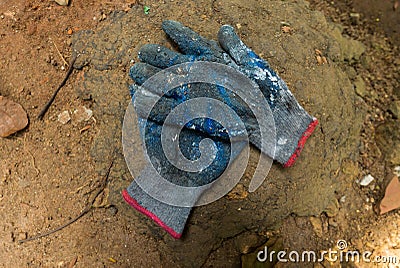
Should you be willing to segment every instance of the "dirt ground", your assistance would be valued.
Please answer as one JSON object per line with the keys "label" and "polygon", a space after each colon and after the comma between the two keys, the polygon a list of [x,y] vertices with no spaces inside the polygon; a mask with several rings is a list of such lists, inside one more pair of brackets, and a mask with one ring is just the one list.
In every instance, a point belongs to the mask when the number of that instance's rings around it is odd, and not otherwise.
{"label": "dirt ground", "polygon": [[[394,111],[393,102],[400,99],[400,60],[399,56],[400,8],[394,9],[395,1],[374,0],[334,1],[311,0],[309,6],[301,1],[197,1],[72,1],[68,7],[58,5],[52,1],[10,1],[0,1],[0,94],[21,104],[27,112],[30,122],[27,128],[7,138],[0,138],[0,267],[11,267],[195,267],[252,267],[259,265],[272,268],[272,264],[257,263],[254,255],[266,246],[278,250],[313,250],[317,252],[335,248],[338,240],[346,240],[349,250],[370,251],[375,255],[400,257],[400,216],[398,210],[378,217],[376,208],[398,162],[399,134],[399,120]],[[240,35],[277,68],[305,108],[320,119],[320,127],[305,148],[304,156],[293,169],[287,171],[274,164],[269,178],[254,195],[246,192],[251,167],[240,185],[226,198],[208,206],[195,209],[182,240],[174,241],[150,221],[130,209],[123,201],[120,192],[132,179],[124,164],[120,139],[122,117],[128,102],[129,67],[136,61],[138,48],[147,42],[169,43],[160,30],[160,21],[169,18],[176,19],[213,39],[220,24],[229,23],[239,29]],[[35,118],[65,75],[69,62],[77,50],[88,52],[74,64],[75,70],[42,121]],[[318,263],[276,263],[275,267],[389,267],[389,264],[342,263],[325,261]],[[76,218],[93,201],[95,206],[73,223],[50,235],[23,243],[17,242],[50,231]],[[322,49],[330,64],[322,68],[315,59],[314,48]],[[93,111],[93,117],[82,121],[74,111],[84,106]],[[287,35],[280,33],[280,22],[290,22],[295,31]],[[371,173],[376,180],[367,187],[361,187],[357,181]],[[66,124],[59,123],[58,115],[64,111],[69,111],[72,119]],[[269,18],[278,30],[262,29]],[[324,36],[324,29],[331,29],[326,21],[340,24]],[[341,46],[342,37],[354,39],[360,42],[343,41],[347,52]],[[311,49],[295,50],[301,44],[309,44]],[[336,54],[335,44],[342,49],[342,54]],[[144,13],[143,6],[150,6],[149,14]]]}

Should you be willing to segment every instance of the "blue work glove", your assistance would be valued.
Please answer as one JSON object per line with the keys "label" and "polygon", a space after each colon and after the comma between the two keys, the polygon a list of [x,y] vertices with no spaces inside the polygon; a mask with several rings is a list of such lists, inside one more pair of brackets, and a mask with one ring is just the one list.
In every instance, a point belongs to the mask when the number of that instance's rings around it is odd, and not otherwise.
{"label": "blue work glove", "polygon": [[[268,151],[264,151],[261,145],[259,135],[256,130],[249,130],[249,141],[266,154],[286,167],[292,166],[300,153],[307,139],[311,134],[318,123],[317,119],[311,116],[301,107],[284,82],[269,65],[266,61],[259,57],[242,42],[231,26],[225,25],[220,28],[218,35],[219,44],[212,40],[205,39],[189,28],[184,26],[178,22],[166,20],[162,25],[164,31],[178,46],[182,53],[172,51],[165,47],[153,44],[149,44],[142,47],[139,52],[139,59],[143,62],[133,66],[130,73],[132,78],[138,83],[145,77],[155,72],[158,68],[166,68],[181,63],[195,61],[208,61],[225,64],[238,70],[257,83],[261,91],[268,103],[274,119],[276,132],[276,145],[273,155]],[[248,120],[244,121],[247,128],[254,124],[253,116],[238,98],[230,91],[221,91],[213,93],[224,99],[229,99],[235,111],[240,110],[246,112]],[[182,101],[182,96],[173,96],[178,102]],[[159,118],[153,118],[156,122]]]}
{"label": "blue work glove", "polygon": [[[204,191],[208,189],[208,185],[221,176],[221,175],[247,144],[247,133],[235,132],[236,128],[226,129],[215,120],[211,119],[212,115],[205,118],[192,120],[181,129],[177,128],[176,133],[179,133],[179,150],[185,158],[194,161],[203,157],[214,156],[203,163],[204,169],[200,168],[197,172],[189,172],[184,169],[177,168],[167,157],[165,151],[176,152],[174,148],[164,148],[170,144],[163,145],[162,137],[163,125],[155,121],[145,119],[140,117],[140,112],[138,120],[141,138],[145,147],[148,164],[140,174],[123,193],[124,200],[135,209],[149,217],[168,232],[173,238],[180,238],[191,209],[196,203]],[[170,104],[176,100],[170,96],[176,96],[191,91],[185,96],[195,99],[202,96],[211,96],[207,93],[215,90],[216,85],[196,84],[191,86],[190,91],[187,84],[169,91],[165,101],[160,101],[151,110],[155,113],[149,118],[154,118],[163,123],[166,116],[175,105]],[[149,73],[143,73],[138,85],[133,85],[129,88],[137,111],[136,99],[152,95],[149,91],[144,95],[140,95],[141,85]],[[182,195],[181,189],[176,187],[168,188],[168,185],[163,184],[163,178],[175,185],[194,188],[188,193]],[[201,142],[208,138],[214,143],[209,148]],[[230,118],[225,118],[235,126],[235,121],[242,120],[238,118]],[[158,199],[163,195],[167,195],[168,203]],[[196,128],[208,129],[210,132],[200,131]],[[218,121],[224,121],[220,119],[227,114],[221,114]],[[223,138],[219,137],[216,133],[221,133]],[[143,105],[143,102],[139,102],[139,106]],[[235,138],[231,141],[229,137]],[[189,107],[188,112],[192,112]]]}
{"label": "blue work glove", "polygon": [[[269,65],[243,44],[230,26],[222,26],[219,35],[219,40],[222,47],[215,41],[205,39],[186,27],[177,22],[171,21],[164,21],[163,26],[164,31],[178,44],[182,54],[157,45],[147,45],[141,48],[138,56],[143,63],[135,64],[131,69],[130,74],[137,84],[131,87],[131,93],[137,94],[135,106],[138,115],[149,119],[147,125],[143,124],[143,119],[138,119],[142,138],[147,147],[150,158],[154,157],[158,161],[151,161],[158,171],[170,181],[176,184],[184,186],[195,186],[204,185],[212,181],[222,173],[245,144],[239,140],[230,156],[231,150],[226,129],[215,121],[206,118],[196,119],[186,124],[180,135],[180,148],[185,156],[189,159],[199,157],[200,151],[200,141],[207,137],[212,138],[217,151],[216,155],[218,160],[212,168],[196,173],[184,173],[170,165],[163,152],[161,144],[161,127],[170,111],[179,104],[189,99],[201,96],[205,96],[223,101],[236,112],[244,123],[247,131],[249,140],[265,153],[286,166],[292,165],[300,152],[306,140],[317,124],[317,120],[309,115],[297,102],[285,84],[269,66]],[[206,84],[184,85],[169,92],[160,100],[149,115],[145,112],[148,99],[153,95],[137,87],[162,69],[177,64],[194,61],[209,61],[225,64],[238,70],[257,83],[273,112],[273,120],[276,126],[276,136],[274,135],[275,150],[262,146],[259,125],[254,115],[244,101],[231,92],[220,86]],[[151,218],[176,238],[180,237],[191,209],[190,206],[172,206],[151,197],[134,181],[123,193],[125,200],[136,209]],[[137,179],[145,180],[150,177],[157,176],[152,168],[146,168]],[[193,195],[189,203],[194,204],[201,193]]]}

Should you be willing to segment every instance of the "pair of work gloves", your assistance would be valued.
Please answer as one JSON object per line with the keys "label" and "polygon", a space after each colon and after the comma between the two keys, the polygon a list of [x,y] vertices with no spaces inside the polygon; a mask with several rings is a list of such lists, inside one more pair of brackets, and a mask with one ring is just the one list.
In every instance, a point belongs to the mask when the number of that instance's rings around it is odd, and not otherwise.
{"label": "pair of work gloves", "polygon": [[[138,116],[138,121],[141,137],[147,156],[148,165],[122,194],[128,204],[154,221],[168,232],[173,238],[180,238],[191,210],[204,189],[202,187],[212,182],[221,175],[244,148],[243,133],[228,130],[215,119],[224,117],[226,111],[216,107],[211,103],[206,104],[205,118],[195,118],[187,122],[179,123],[177,119],[169,120],[168,115],[177,107],[190,100],[206,97],[220,101],[233,110],[244,124],[248,141],[258,148],[265,154],[286,167],[293,165],[308,138],[318,123],[317,119],[309,115],[298,103],[284,82],[269,65],[242,42],[231,26],[223,25],[218,32],[218,42],[204,38],[179,22],[166,20],[162,24],[163,31],[176,43],[180,53],[159,45],[151,44],[143,46],[139,53],[140,62],[131,67],[130,76],[135,82],[130,89],[135,110]],[[164,88],[141,87],[147,80],[168,68],[179,64],[201,62],[217,63],[229,66],[241,73],[256,84],[266,101],[264,108],[272,112],[274,127],[274,147],[263,146],[261,139],[262,126],[257,121],[250,104],[234,93],[220,85],[204,83],[181,84],[170,89],[167,81]],[[176,150],[192,163],[202,157],[204,147],[211,148],[213,157],[207,160],[208,167],[193,170],[180,168],[169,160],[168,154]],[[178,139],[179,147],[169,147],[164,144],[174,144],[162,139],[163,125],[168,118],[170,125],[176,125],[180,135],[171,138]],[[199,191],[194,191],[192,195],[180,196],[180,192],[158,184],[154,178],[160,176],[175,185],[186,187],[200,187]],[[155,192],[171,197],[177,202],[164,202],[147,191],[151,186]],[[211,139],[213,144],[208,146],[201,143],[206,139]],[[147,190],[140,185],[139,181],[149,182]],[[188,107],[188,115],[193,111]],[[175,72],[179,74],[179,67]]]}

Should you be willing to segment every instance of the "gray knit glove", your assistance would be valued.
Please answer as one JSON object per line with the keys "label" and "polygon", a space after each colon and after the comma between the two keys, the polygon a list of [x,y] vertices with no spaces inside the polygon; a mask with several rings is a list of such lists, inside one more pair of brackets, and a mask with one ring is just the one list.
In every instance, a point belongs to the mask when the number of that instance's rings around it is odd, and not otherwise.
{"label": "gray knit glove", "polygon": [[[219,44],[214,41],[205,39],[190,29],[175,21],[163,21],[163,29],[166,33],[178,46],[182,54],[158,45],[146,45],[140,49],[139,58],[143,63],[135,64],[131,69],[130,74],[137,84],[131,87],[131,93],[133,97],[137,94],[142,96],[135,104],[136,111],[139,116],[139,123],[144,143],[152,145],[147,148],[155,162],[158,170],[174,184],[185,186],[200,186],[211,182],[228,167],[230,146],[227,142],[226,131],[219,125],[212,121],[205,119],[194,120],[183,129],[180,147],[185,155],[189,158],[199,153],[199,142],[206,137],[211,137],[216,145],[219,153],[218,164],[204,173],[185,174],[173,168],[163,159],[160,142],[161,127],[170,110],[178,104],[183,102],[194,92],[207,92],[214,98],[225,101],[243,119],[249,134],[249,141],[266,154],[287,167],[294,163],[305,143],[317,124],[317,120],[309,115],[298,103],[287,87],[285,83],[270,67],[268,63],[260,58],[241,41],[231,26],[222,26],[218,34]],[[184,85],[163,97],[151,114],[142,113],[147,99],[143,96],[153,96],[149,92],[138,90],[138,85],[142,84],[153,75],[163,69],[177,64],[195,61],[208,61],[225,64],[238,70],[256,83],[267,101],[272,113],[276,133],[274,150],[264,150],[271,147],[263,147],[255,117],[238,97],[230,92],[213,85],[201,85],[189,88]],[[131,185],[123,192],[124,198],[130,205],[156,222],[175,238],[179,238],[182,234],[186,222],[191,210],[190,206],[175,206],[163,203],[147,194],[134,180]],[[146,167],[137,179],[141,180],[157,176],[152,168]],[[195,205],[197,198],[203,193],[199,192],[190,197],[190,203]],[[147,127],[141,125],[141,116],[146,116],[149,121]],[[240,142],[233,154],[234,158],[243,146]],[[167,192],[172,196],[178,194],[174,192]],[[147,132],[143,134],[146,127]]]}
{"label": "gray knit glove", "polygon": [[[258,84],[260,89],[268,103],[274,117],[276,132],[276,147],[272,156],[270,152],[262,150],[261,140],[255,131],[249,135],[250,142],[269,156],[287,167],[294,164],[302,149],[307,139],[311,134],[318,123],[317,119],[309,115],[298,103],[288,88],[286,84],[276,73],[267,62],[259,57],[241,41],[232,26],[225,25],[220,28],[218,35],[219,44],[212,40],[205,39],[189,28],[184,26],[177,21],[163,21],[162,26],[167,35],[176,43],[182,53],[176,52],[162,46],[151,44],[143,46],[139,53],[139,59],[147,64],[134,66],[131,70],[131,76],[135,81],[140,83],[145,69],[150,65],[160,68],[166,68],[176,64],[193,61],[209,61],[226,64],[240,71]],[[228,94],[228,98],[238,103],[237,97]]]}

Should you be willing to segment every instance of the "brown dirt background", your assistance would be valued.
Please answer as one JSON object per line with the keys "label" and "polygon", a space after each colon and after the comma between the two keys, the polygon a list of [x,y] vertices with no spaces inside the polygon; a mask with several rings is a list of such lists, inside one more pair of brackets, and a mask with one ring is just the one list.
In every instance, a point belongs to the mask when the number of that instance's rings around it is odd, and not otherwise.
{"label": "brown dirt background", "polygon": [[[122,155],[118,152],[110,174],[108,186],[102,194],[103,204],[64,229],[49,236],[22,244],[17,241],[56,228],[80,213],[92,196],[106,172],[110,161],[110,144],[119,144],[119,137],[112,134],[120,131],[114,119],[123,114],[129,95],[116,97],[119,91],[112,88],[93,89],[96,81],[119,78],[118,88],[125,88],[130,81],[127,76],[128,68],[135,61],[138,48],[146,42],[167,43],[158,25],[163,19],[173,17],[213,38],[221,23],[241,24],[241,35],[262,52],[275,51],[270,60],[286,80],[293,82],[294,92],[309,111],[321,111],[317,116],[325,123],[337,115],[327,108],[325,116],[319,107],[340,96],[333,93],[318,99],[309,99],[295,71],[306,63],[317,67],[314,57],[302,58],[303,54],[287,55],[284,51],[294,51],[299,42],[272,49],[263,42],[271,36],[259,34],[258,16],[272,16],[278,24],[291,18],[289,13],[276,18],[268,12],[269,2],[248,1],[241,9],[235,9],[240,1],[201,1],[197,2],[165,1],[144,2],[124,1],[72,1],[69,7],[62,7],[51,1],[22,1],[12,0],[0,2],[0,94],[22,104],[31,119],[28,128],[0,142],[0,267],[137,267],[182,266],[229,267],[252,266],[255,252],[266,243],[278,249],[319,251],[335,247],[337,239],[345,239],[351,249],[368,250],[378,254],[400,255],[399,225],[400,217],[397,211],[378,217],[374,210],[392,173],[393,163],[388,160],[394,145],[398,122],[388,108],[393,101],[399,99],[399,62],[398,52],[400,19],[399,10],[393,11],[393,1],[310,1],[309,10],[321,10],[329,21],[340,23],[340,34],[364,43],[365,51],[361,59],[334,59],[334,52],[326,54],[333,63],[325,70],[310,68],[308,77],[302,83],[317,83],[327,73],[334,77],[347,76],[344,82],[330,81],[346,88],[355,85],[361,76],[367,92],[361,99],[355,93],[342,97],[348,110],[340,111],[359,119],[343,121],[344,133],[334,133],[334,125],[323,134],[318,132],[304,152],[308,156],[316,154],[287,173],[274,166],[270,183],[265,183],[256,195],[245,195],[246,183],[237,188],[231,196],[207,207],[196,208],[183,241],[173,241],[149,221],[131,210],[122,201],[118,191],[132,179],[124,167]],[[139,37],[121,59],[100,71],[103,57],[80,70],[76,70],[60,93],[42,122],[34,119],[65,74],[63,56],[68,63],[81,30],[91,30],[98,34],[120,14],[127,12],[135,15],[130,33]],[[57,120],[57,115],[64,110],[72,111],[83,105],[93,109],[95,121],[77,122],[72,115],[71,123],[62,126]],[[378,179],[371,187],[362,188],[354,181],[369,173]],[[316,174],[311,172],[327,154],[332,154],[332,164],[323,166],[327,173]],[[304,39],[312,44],[323,44],[323,37],[303,37],[299,34],[297,41]],[[284,188],[289,205],[281,205],[282,192],[271,191],[271,186]],[[341,267],[326,261],[320,264],[300,264],[305,267]],[[315,18],[312,12],[304,15],[304,28]],[[314,177],[318,184],[304,189],[308,177]],[[360,12],[360,19],[356,24],[350,14]],[[143,14],[143,5],[150,5],[150,15]],[[275,42],[286,43],[287,37],[275,37]],[[279,182],[288,178],[294,181],[292,186]],[[331,201],[346,195],[346,202]],[[324,144],[329,150],[319,150],[318,143]],[[290,8],[296,7],[296,1],[287,1]],[[322,186],[327,183],[335,188],[330,191]],[[80,129],[89,125],[89,129],[81,134]],[[303,17],[299,17],[295,25],[302,24]],[[243,215],[238,214],[237,208],[243,208]],[[123,58],[133,59],[127,65]],[[291,265],[280,262],[277,267]],[[328,173],[336,168],[338,173]]]}

